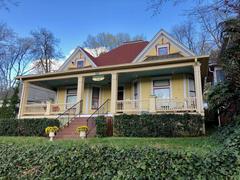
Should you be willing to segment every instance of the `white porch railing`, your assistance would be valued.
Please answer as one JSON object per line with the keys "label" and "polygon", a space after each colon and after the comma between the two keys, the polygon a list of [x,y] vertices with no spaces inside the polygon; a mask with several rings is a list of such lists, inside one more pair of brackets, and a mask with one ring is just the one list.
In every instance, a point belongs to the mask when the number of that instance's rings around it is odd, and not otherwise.
{"label": "white porch railing", "polygon": [[24,110],[24,114],[31,115],[29,114],[34,115],[44,115],[45,113],[47,108],[47,104],[43,103],[45,104],[41,103],[41,104],[34,103],[30,104],[25,105]]}
{"label": "white porch railing", "polygon": [[[37,103],[30,103],[25,105],[23,114],[26,115],[57,115],[62,113],[74,105],[71,103]],[[69,114],[74,114],[76,113],[76,109],[72,109],[70,113],[69,111]]]}
{"label": "white porch railing", "polygon": [[193,111],[197,109],[196,100],[196,98],[194,97],[188,97],[183,100],[175,99],[162,99],[156,98],[156,111]]}
{"label": "white porch railing", "polygon": [[[189,97],[182,100],[176,99],[161,99],[153,96],[147,99],[135,100],[126,99],[128,100],[118,100],[116,103],[116,112],[119,113],[140,113],[149,112],[153,113],[158,112],[193,112],[197,111],[197,101],[195,97]],[[50,103],[44,103],[40,104],[34,103],[25,105],[23,114],[26,115],[40,116],[41,115],[57,115],[61,114],[71,107],[73,106],[73,104],[61,103],[52,103],[48,102]],[[79,107],[76,107],[67,112],[69,115],[73,115],[77,113],[77,109],[75,109]]]}
{"label": "white porch railing", "polygon": [[[196,97],[189,97],[182,100],[176,99],[164,99],[156,98],[152,97],[148,99],[138,100],[123,100],[117,101],[117,112],[120,113],[120,112],[127,113],[138,112],[136,113],[143,112],[174,112],[178,111],[181,112],[196,111],[197,109]],[[150,99],[154,98],[154,100]]]}
{"label": "white porch railing", "polygon": [[143,99],[141,100],[118,100],[117,102],[116,111],[119,112],[125,112],[123,113],[131,112],[129,113],[136,112],[142,112],[147,111],[145,112],[149,111],[149,99]]}

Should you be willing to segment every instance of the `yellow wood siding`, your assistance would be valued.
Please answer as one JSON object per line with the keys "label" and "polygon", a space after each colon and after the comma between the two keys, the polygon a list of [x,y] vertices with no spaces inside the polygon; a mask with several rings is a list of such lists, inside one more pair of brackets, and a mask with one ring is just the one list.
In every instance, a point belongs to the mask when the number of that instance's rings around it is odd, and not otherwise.
{"label": "yellow wood siding", "polygon": [[66,91],[66,89],[64,88],[58,88],[58,90],[57,95],[58,93],[57,99],[57,103],[61,103],[59,104],[64,103],[65,103]]}
{"label": "yellow wood siding", "polygon": [[[188,82],[187,78],[184,82],[184,79],[186,75],[182,74],[175,74],[170,77],[171,81],[171,84],[172,98],[182,100],[184,99],[184,83],[186,83],[185,90],[188,96]],[[152,82],[153,78],[149,77],[150,78],[141,78],[139,82],[140,82],[140,100],[148,100],[150,96],[151,94],[152,96]],[[91,110],[92,87],[87,86],[86,85],[84,89],[83,104],[83,114],[92,114],[95,110]],[[100,105],[107,100],[111,98],[111,88],[110,86],[102,87],[100,89]],[[132,100],[133,98],[133,92],[132,83],[126,83],[124,86],[124,96],[125,100]],[[65,103],[66,95],[66,88],[63,87],[58,89],[57,103]],[[143,103],[143,109],[146,109],[148,105],[146,104],[148,103]]]}
{"label": "yellow wood siding", "polygon": [[[148,100],[151,94],[152,94],[151,90],[152,80],[151,78],[142,78],[140,81],[140,94],[141,92],[140,100],[144,100],[142,101]],[[143,109],[148,109],[148,103],[143,103],[142,106]]]}
{"label": "yellow wood siding", "polygon": [[172,98],[177,98],[175,99],[183,100],[184,98],[184,75],[182,74],[175,74],[177,75],[173,75],[171,80],[172,92]]}
{"label": "yellow wood siding", "polygon": [[[170,77],[171,81],[171,84],[172,98],[181,99],[183,100],[184,98],[184,74],[175,74],[177,75],[172,75],[172,77]],[[141,86],[140,84],[141,90],[140,89],[141,94],[141,98],[142,100],[147,99],[149,99],[150,95],[152,95],[152,85],[153,87],[152,80],[154,79],[150,78],[142,78],[140,82],[141,82]]]}
{"label": "yellow wood siding", "polygon": [[75,62],[79,59],[83,59],[84,61],[84,67],[88,67],[92,65],[87,61],[85,56],[80,52],[78,53],[73,57],[72,58],[69,64],[68,65],[68,69],[72,69],[77,68],[77,62]]}
{"label": "yellow wood siding", "polygon": [[125,99],[131,99],[132,97],[132,92],[131,83],[126,83],[124,87],[124,95]]}
{"label": "yellow wood siding", "polygon": [[156,46],[152,47],[152,48],[147,55],[148,56],[157,56],[157,52],[156,47],[157,45],[169,44],[169,52],[170,54],[180,52],[180,49],[173,44],[171,43],[170,42],[165,36],[161,36],[158,41],[156,45]]}

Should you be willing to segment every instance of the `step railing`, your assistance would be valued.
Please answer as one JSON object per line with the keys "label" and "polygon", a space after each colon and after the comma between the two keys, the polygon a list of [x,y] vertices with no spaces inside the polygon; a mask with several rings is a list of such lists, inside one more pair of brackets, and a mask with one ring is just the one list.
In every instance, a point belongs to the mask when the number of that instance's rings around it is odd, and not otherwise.
{"label": "step railing", "polygon": [[107,115],[109,111],[109,105],[110,99],[108,99],[100,106],[88,117],[86,121],[87,121],[87,127],[91,127],[91,129],[88,129],[87,136],[89,135],[96,126],[95,118],[101,115]]}
{"label": "step railing", "polygon": [[[74,119],[82,113],[82,110],[83,100],[81,100],[79,101],[73,105],[71,106],[57,117],[56,119],[58,119],[61,123],[61,127],[68,126],[69,126],[69,125],[73,119]],[[61,119],[63,119],[65,120],[61,122]]]}

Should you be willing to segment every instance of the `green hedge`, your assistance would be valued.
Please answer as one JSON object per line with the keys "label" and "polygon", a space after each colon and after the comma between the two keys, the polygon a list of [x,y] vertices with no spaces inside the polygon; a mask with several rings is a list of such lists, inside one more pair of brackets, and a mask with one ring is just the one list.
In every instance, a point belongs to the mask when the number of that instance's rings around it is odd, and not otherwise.
{"label": "green hedge", "polygon": [[144,148],[133,148],[129,149],[123,148],[122,149],[109,146],[91,146],[88,144],[82,145],[62,146],[51,144],[53,145],[43,145],[25,146],[10,144],[0,144],[0,179],[14,179],[17,177],[21,179],[229,179],[238,173],[239,163],[239,157],[234,153],[228,149],[222,149],[203,157],[192,153],[185,153],[173,152],[161,149],[148,147]]}
{"label": "green hedge", "polygon": [[58,126],[58,128],[60,124],[58,120],[54,119],[49,119],[43,118],[45,119],[0,119],[0,136],[44,136],[45,134],[45,128],[48,126]]}
{"label": "green hedge", "polygon": [[175,114],[171,114],[153,115],[149,114],[137,115],[130,115],[122,114],[124,115],[114,116],[114,133],[116,136],[139,137],[158,137],[163,136],[167,137],[186,136],[197,136],[202,134],[203,125],[204,121],[201,115],[193,115],[187,114],[181,115]]}
{"label": "green hedge", "polygon": [[[10,143],[6,144],[0,143],[0,179],[87,179],[217,179],[239,179],[240,161],[240,148],[239,144],[240,140],[240,122],[236,121],[233,125],[221,128],[220,132],[223,132],[224,139],[218,139],[216,135],[211,137],[221,142],[222,146],[215,150],[203,156],[195,153],[187,152],[170,151],[162,149],[150,147],[140,148],[118,148],[110,146],[92,146],[86,143],[80,145],[64,146],[52,143],[48,144],[23,145]],[[226,130],[231,128],[231,131]]]}
{"label": "green hedge", "polygon": [[96,118],[96,136],[99,137],[106,137],[107,135],[107,122],[105,117],[104,116],[100,116]]}

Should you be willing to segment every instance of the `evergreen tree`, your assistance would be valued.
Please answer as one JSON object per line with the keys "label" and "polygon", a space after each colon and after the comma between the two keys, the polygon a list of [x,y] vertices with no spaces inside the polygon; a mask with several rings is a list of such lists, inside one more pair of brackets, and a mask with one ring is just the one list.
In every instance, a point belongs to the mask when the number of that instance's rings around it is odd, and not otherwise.
{"label": "evergreen tree", "polygon": [[14,88],[13,93],[13,95],[12,95],[9,100],[7,95],[5,98],[4,98],[2,107],[0,109],[0,118],[14,118],[16,117],[18,112],[19,97],[18,95],[19,91],[19,87],[18,85]]}

